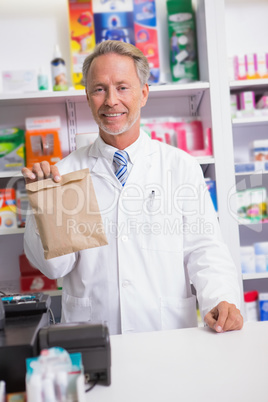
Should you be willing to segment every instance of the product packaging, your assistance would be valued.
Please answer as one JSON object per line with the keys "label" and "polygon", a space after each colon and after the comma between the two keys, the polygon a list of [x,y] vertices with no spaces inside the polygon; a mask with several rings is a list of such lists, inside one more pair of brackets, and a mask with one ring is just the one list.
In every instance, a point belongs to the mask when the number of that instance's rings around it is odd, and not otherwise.
{"label": "product packaging", "polygon": [[3,231],[8,231],[6,230],[17,228],[16,208],[16,204],[15,191],[13,188],[7,188],[5,189],[0,189],[0,232]]}
{"label": "product packaging", "polygon": [[116,1],[106,0],[108,1],[96,0],[92,0],[93,8],[94,21],[95,31],[95,39],[97,44],[105,40],[116,40],[121,41],[135,45],[134,24],[134,17],[133,2],[132,0]]}
{"label": "product packaging", "polygon": [[16,190],[16,197],[17,217],[17,224],[18,228],[24,228],[26,223],[26,219],[28,208],[29,203],[28,201],[27,192],[25,186],[25,181],[24,179],[17,181]]}
{"label": "product packaging", "polygon": [[21,254],[19,257],[20,277],[20,292],[38,292],[46,290],[57,290],[58,286],[57,285],[57,279],[50,279],[44,275],[36,268],[31,265],[27,258],[25,254]]}
{"label": "product packaging", "polygon": [[242,273],[248,274],[249,273],[254,273],[256,272],[255,265],[255,260],[254,247],[252,246],[242,246],[244,247],[240,247],[240,255],[241,267]]}
{"label": "product packaging", "polygon": [[160,74],[159,53],[158,48],[158,39],[157,24],[156,7],[155,0],[134,0],[134,19],[135,41],[135,46],[142,51],[145,56],[147,57],[150,68],[150,73],[149,84],[157,83],[159,82]]}
{"label": "product packaging", "polygon": [[36,402],[45,401],[47,402],[84,401],[84,369],[82,359],[82,355],[80,352],[74,353],[69,353],[61,347],[53,347],[41,350],[40,356],[30,358],[26,358],[26,380],[27,402]]}
{"label": "product packaging", "polygon": [[239,107],[238,100],[238,96],[235,94],[230,94],[230,104],[231,114],[231,118],[235,118],[237,116],[237,112]]}
{"label": "product packaging", "polygon": [[247,79],[256,79],[257,77],[257,55],[253,53],[251,53],[246,55],[245,54],[245,59],[246,69]]}
{"label": "product packaging", "polygon": [[38,79],[38,88],[40,91],[47,90],[48,90],[49,87],[48,82],[48,77],[44,71],[43,67],[42,69],[41,67],[38,72],[37,81]]}
{"label": "product packaging", "polygon": [[257,65],[257,78],[268,78],[268,54],[266,53],[257,53],[256,57]]}
{"label": "product packaging", "polygon": [[170,44],[170,63],[172,78],[173,81],[178,81],[182,83],[194,81],[199,79],[198,69],[197,52],[196,38],[195,15],[193,11],[191,0],[167,0],[168,25],[168,29]]}
{"label": "product packaging", "polygon": [[3,92],[12,93],[16,93],[35,92],[38,90],[36,70],[17,70],[15,71],[2,71]]}
{"label": "product packaging", "polygon": [[216,181],[209,178],[205,178],[206,185],[211,197],[215,211],[217,212],[218,211],[217,198],[216,185]]}
{"label": "product packaging", "polygon": [[64,91],[68,90],[67,77],[67,72],[65,62],[63,58],[62,57],[61,52],[58,45],[56,45],[54,51],[54,56],[52,61],[51,62],[52,85],[53,91]]}
{"label": "product packaging", "polygon": [[69,17],[70,33],[71,51],[72,83],[75,89],[83,89],[84,87],[82,79],[82,67],[85,59],[93,50],[95,46],[94,19],[92,9],[92,0],[88,1],[80,0],[69,0]]}
{"label": "product packaging", "polygon": [[[254,115],[255,105],[255,96],[254,92],[250,91],[244,91],[246,92],[241,92],[239,95],[239,109],[243,116],[252,116]],[[237,113],[238,114],[239,116],[239,113]]]}
{"label": "product packaging", "polygon": [[9,128],[5,129],[0,129],[0,171],[17,171],[21,170],[21,168],[25,166],[25,141],[24,130],[17,128]]}
{"label": "product packaging", "polygon": [[39,163],[42,161],[48,161],[52,165],[58,162],[62,158],[62,154],[60,140],[60,127],[61,125],[59,116],[48,116],[46,117],[42,117],[26,118],[26,131],[25,135],[26,153],[26,164],[28,168],[32,167],[34,163]]}
{"label": "product packaging", "polygon": [[267,196],[267,191],[265,187],[261,187],[257,188],[254,188],[236,192],[237,210],[238,218],[240,222],[245,224],[250,223],[256,223],[267,219],[267,202],[266,204]]}
{"label": "product packaging", "polygon": [[251,160],[260,162],[267,161],[268,161],[268,140],[266,139],[262,139],[264,140],[254,140],[250,145],[250,156]]}
{"label": "product packaging", "polygon": [[244,293],[245,309],[247,321],[258,321],[259,319],[259,315],[258,296],[258,292],[256,291],[249,291],[251,292],[246,292]]}
{"label": "product packaging", "polygon": [[268,293],[259,293],[259,302],[260,320],[263,321],[268,321]]}
{"label": "product packaging", "polygon": [[234,76],[235,80],[243,80],[247,79],[247,75],[246,66],[245,56],[241,54],[241,55],[234,56],[233,63],[234,61]]}
{"label": "product packaging", "polygon": [[108,244],[93,185],[91,177],[88,168],[61,176],[61,181],[57,183],[50,179],[34,182],[26,185],[29,201],[34,213],[36,222],[44,250],[44,257],[48,259],[85,249],[102,246]]}

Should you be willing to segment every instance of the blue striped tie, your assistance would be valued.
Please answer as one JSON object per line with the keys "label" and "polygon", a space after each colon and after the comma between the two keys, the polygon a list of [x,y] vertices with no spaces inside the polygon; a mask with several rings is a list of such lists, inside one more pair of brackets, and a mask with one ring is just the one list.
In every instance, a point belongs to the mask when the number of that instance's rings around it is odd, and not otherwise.
{"label": "blue striped tie", "polygon": [[128,154],[126,151],[122,150],[117,150],[114,154],[113,160],[115,164],[116,168],[115,174],[118,179],[122,185],[123,186],[125,185],[128,175],[127,167],[128,159]]}

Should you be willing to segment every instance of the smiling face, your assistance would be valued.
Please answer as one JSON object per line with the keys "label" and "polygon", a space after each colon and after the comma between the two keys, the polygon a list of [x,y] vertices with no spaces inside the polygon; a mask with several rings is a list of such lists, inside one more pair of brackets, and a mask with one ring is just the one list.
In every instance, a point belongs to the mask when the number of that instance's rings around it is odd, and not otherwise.
{"label": "smiling face", "polygon": [[100,129],[100,135],[105,142],[111,145],[118,147],[120,142],[122,142],[121,150],[122,149],[134,142],[139,136],[140,124],[140,110],[146,103],[148,96],[149,89],[147,83],[142,89],[133,60],[129,57],[111,53],[96,57],[93,61],[88,73],[86,91],[88,103],[92,111],[93,116]]}

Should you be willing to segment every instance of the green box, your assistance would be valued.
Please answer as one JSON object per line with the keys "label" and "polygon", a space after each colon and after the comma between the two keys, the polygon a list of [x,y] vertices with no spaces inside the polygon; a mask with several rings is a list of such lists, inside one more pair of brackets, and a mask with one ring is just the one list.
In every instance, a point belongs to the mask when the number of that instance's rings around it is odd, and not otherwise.
{"label": "green box", "polygon": [[172,79],[175,82],[185,83],[195,81],[199,79],[197,55],[196,33],[195,16],[192,6],[191,0],[169,0],[167,3],[168,25],[168,30],[170,42],[170,64]]}
{"label": "green box", "polygon": [[25,141],[24,130],[17,128],[8,128],[4,129],[0,129],[0,171],[17,171],[21,169],[21,168],[25,166]]}

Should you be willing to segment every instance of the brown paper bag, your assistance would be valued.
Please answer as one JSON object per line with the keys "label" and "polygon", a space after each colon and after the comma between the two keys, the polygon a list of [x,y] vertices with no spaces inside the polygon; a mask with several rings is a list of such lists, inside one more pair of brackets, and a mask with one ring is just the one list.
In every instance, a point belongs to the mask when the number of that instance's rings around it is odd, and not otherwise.
{"label": "brown paper bag", "polygon": [[88,169],[82,170],[63,175],[61,180],[58,184],[51,179],[40,180],[26,185],[29,201],[35,215],[35,218],[44,250],[44,255],[45,259],[49,259],[81,250],[106,245],[108,244],[91,177]]}

